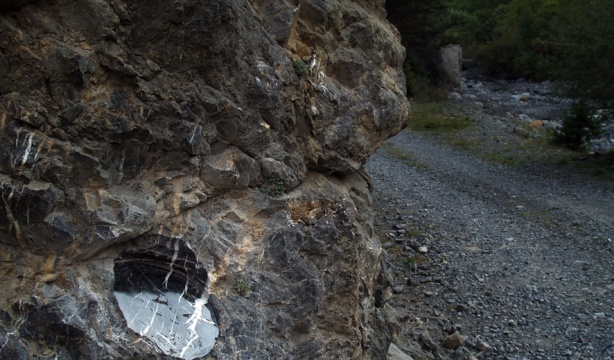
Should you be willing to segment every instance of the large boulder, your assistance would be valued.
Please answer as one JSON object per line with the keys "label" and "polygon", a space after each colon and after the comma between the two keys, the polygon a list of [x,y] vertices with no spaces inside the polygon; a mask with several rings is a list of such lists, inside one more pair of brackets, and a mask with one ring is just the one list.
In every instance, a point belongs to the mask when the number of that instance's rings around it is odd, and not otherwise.
{"label": "large boulder", "polygon": [[381,274],[381,247],[373,230],[370,194],[360,166],[384,140],[407,125],[409,110],[401,68],[405,54],[396,31],[385,19],[383,1],[351,0],[258,0],[102,1],[91,0],[19,1],[0,6],[0,277],[0,314],[0,358],[53,358],[68,359],[201,357],[207,353],[216,358],[370,358],[386,356],[392,331],[381,301],[388,277]]}

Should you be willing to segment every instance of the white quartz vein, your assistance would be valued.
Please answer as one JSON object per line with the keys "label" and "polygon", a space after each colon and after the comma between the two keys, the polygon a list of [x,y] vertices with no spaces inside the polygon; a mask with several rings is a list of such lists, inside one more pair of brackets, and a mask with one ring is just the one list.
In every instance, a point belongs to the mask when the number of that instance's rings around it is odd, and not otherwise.
{"label": "white quartz vein", "polygon": [[172,257],[171,261],[169,265],[169,273],[167,274],[163,284],[165,288],[168,288],[168,282],[173,272],[173,267],[176,260],[178,256],[179,250],[179,243],[177,240],[174,245],[174,253]]}
{"label": "white quartz vein", "polygon": [[[144,307],[140,308],[134,316],[128,325],[132,327],[134,323],[134,322],[139,315],[142,309],[147,309],[151,300],[148,300]],[[135,298],[137,297],[136,295]]]}
{"label": "white quartz vein", "polygon": [[[146,328],[145,328],[141,334],[142,335],[146,335],[147,333],[153,325],[154,322],[158,313],[159,303],[156,302],[156,307],[151,316],[150,322]],[[148,302],[149,304],[149,301]]]}

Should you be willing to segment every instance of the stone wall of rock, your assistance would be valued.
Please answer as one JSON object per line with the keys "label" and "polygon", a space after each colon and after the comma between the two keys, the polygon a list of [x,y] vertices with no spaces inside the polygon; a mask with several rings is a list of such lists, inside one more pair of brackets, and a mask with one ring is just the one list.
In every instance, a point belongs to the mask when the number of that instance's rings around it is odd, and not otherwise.
{"label": "stone wall of rock", "polygon": [[[242,0],[174,1],[70,0],[36,1],[5,1],[0,9],[0,300],[0,359],[76,359],[176,357],[189,359],[206,355],[217,359],[348,358],[383,358],[392,332],[382,304],[387,282],[381,267],[381,247],[373,230],[369,189],[360,167],[381,142],[405,126],[410,115],[401,68],[404,56],[397,31],[385,21],[384,0]],[[210,335],[215,345],[212,351],[203,339]]]}

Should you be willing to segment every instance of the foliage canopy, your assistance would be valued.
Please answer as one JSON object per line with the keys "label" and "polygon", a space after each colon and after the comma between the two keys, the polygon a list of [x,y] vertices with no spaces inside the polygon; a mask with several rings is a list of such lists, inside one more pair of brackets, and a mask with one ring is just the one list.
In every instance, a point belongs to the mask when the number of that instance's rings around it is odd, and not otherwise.
{"label": "foliage canopy", "polygon": [[430,1],[408,0],[388,0],[387,7],[390,21],[397,26],[402,35],[404,44],[408,49],[408,57],[405,67],[410,85],[421,77],[428,77],[427,64],[419,55],[424,49],[435,48],[450,43],[460,43],[468,55],[480,59],[486,71],[507,74],[514,77],[528,77],[540,80],[558,80],[571,95],[594,100],[604,107],[612,108],[614,96],[614,68],[610,65],[614,57],[614,1],[610,0],[436,0]]}

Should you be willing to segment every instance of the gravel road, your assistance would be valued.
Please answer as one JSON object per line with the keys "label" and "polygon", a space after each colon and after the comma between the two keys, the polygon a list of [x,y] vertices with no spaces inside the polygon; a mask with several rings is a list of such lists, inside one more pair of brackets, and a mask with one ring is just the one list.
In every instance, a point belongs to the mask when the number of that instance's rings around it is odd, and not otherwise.
{"label": "gravel road", "polygon": [[396,312],[399,329],[396,345],[415,359],[614,359],[614,183],[544,166],[512,167],[483,162],[424,134],[403,131],[387,142],[412,157],[414,166],[381,150],[374,154],[365,167],[372,179],[374,205],[377,212],[376,227],[391,259],[394,277],[393,293],[388,303]]}

